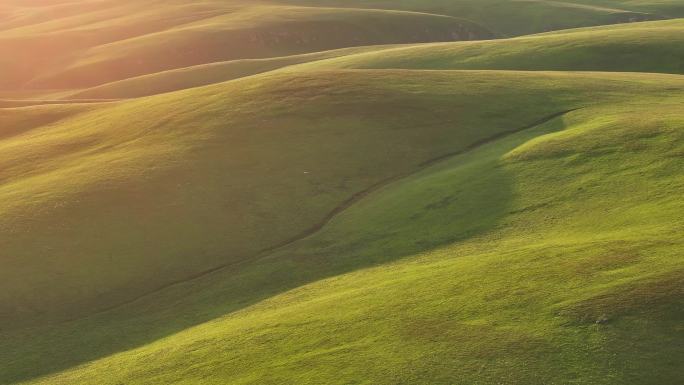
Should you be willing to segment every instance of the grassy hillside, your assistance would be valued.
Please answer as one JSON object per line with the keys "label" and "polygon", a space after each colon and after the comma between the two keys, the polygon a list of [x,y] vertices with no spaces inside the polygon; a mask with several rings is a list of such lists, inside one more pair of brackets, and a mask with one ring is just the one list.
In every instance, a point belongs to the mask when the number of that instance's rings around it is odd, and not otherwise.
{"label": "grassy hillside", "polygon": [[489,32],[473,23],[449,16],[390,10],[281,6],[239,1],[218,1],[194,4],[183,1],[168,2],[154,1],[136,2],[126,1],[121,4],[77,16],[71,16],[5,30],[0,37],[0,54],[5,57],[0,85],[5,88],[25,86],[33,88],[74,88],[90,86],[170,69],[226,60],[283,56],[352,46],[431,41],[449,41],[490,37]]}
{"label": "grassy hillside", "polygon": [[528,0],[521,1],[511,0],[305,0],[280,0],[283,2],[310,5],[342,6],[408,10],[443,14],[461,17],[475,22],[493,31],[499,36],[516,36],[546,31],[589,26],[669,18],[684,17],[684,5],[678,0]]}
{"label": "grassy hillside", "polygon": [[472,42],[412,45],[357,54],[312,63],[304,68],[395,68],[418,69],[478,69],[584,71],[651,72],[684,73],[684,19],[671,20],[572,30],[508,39]]}
{"label": "grassy hillside", "polygon": [[145,96],[211,84],[303,63],[307,64],[293,68],[297,70],[354,68],[459,69],[548,70],[565,70],[684,73],[684,19],[671,20],[568,30],[509,39],[483,41],[352,48],[278,58],[254,60],[243,60],[215,63],[162,72],[115,82],[65,95],[77,98],[127,98]]}
{"label": "grassy hillside", "polygon": [[242,0],[209,0],[200,2],[148,0],[142,1],[81,0],[77,2],[7,2],[0,14],[0,89],[37,88],[54,88],[67,89],[89,87],[123,79],[191,66],[238,59],[260,59],[364,45],[483,39],[491,37],[517,35],[576,27],[667,18],[684,17],[684,8],[677,0],[603,1],[558,1],[466,0],[394,1],[284,0],[269,2],[249,2]]}
{"label": "grassy hillside", "polygon": [[[405,168],[404,176],[362,197],[309,237],[238,266],[227,268],[91,317],[56,325],[4,332],[5,347],[0,354],[4,382],[109,384],[166,383],[346,383],[566,384],[675,384],[680,375],[682,287],[681,242],[684,182],[682,174],[684,82],[679,76],[495,72],[353,71],[262,78],[250,92],[291,95],[290,104],[273,106],[275,110],[304,117],[301,100],[313,101],[318,114],[329,103],[339,110],[362,111],[348,103],[348,94],[362,95],[382,113],[382,124],[363,116],[357,123],[367,132],[392,127],[393,135],[384,134],[385,140],[413,131],[413,142],[400,153],[408,159],[422,154],[437,161]],[[369,151],[342,117],[318,126],[316,142],[324,148],[323,138],[338,131],[356,137],[357,156],[371,166],[370,153],[392,154],[391,145],[382,144],[383,151]],[[280,128],[289,140],[278,143],[284,148],[305,148],[295,140],[296,125]],[[311,169],[313,176],[332,168],[322,156]],[[229,83],[204,90],[217,96]],[[112,281],[110,273],[98,276],[100,286]],[[336,152],[335,161],[356,159]],[[52,291],[67,284],[62,280],[52,286]]]}
{"label": "grassy hillside", "polygon": [[679,0],[5,0],[0,5],[0,385],[245,384],[680,385],[684,355],[684,61],[684,3]]}
{"label": "grassy hillside", "polygon": [[155,7],[159,2],[149,1],[86,1],[73,2],[48,1],[40,2],[15,1],[12,5],[5,5],[9,9],[4,19],[0,19],[0,64],[2,68],[0,79],[0,88],[15,88],[23,85],[34,77],[46,71],[53,71],[75,59],[79,53],[97,46],[164,30],[175,25],[180,25],[217,14],[216,10],[207,9],[206,4],[194,5],[183,5]]}
{"label": "grassy hillside", "polygon": [[[0,138],[5,139],[17,135],[24,134],[35,128],[62,121],[72,116],[87,111],[93,107],[82,104],[68,104],[57,106],[48,106],[42,105],[23,108],[0,108]],[[2,101],[0,101],[0,106],[2,105]]]}
{"label": "grassy hillside", "polygon": [[390,46],[364,46],[281,57],[262,59],[246,59],[212,63],[159,72],[143,76],[130,78],[63,95],[66,98],[120,98],[120,99],[153,95],[218,83],[274,70],[292,65],[348,55],[356,53],[379,50]]}
{"label": "grassy hillside", "polygon": [[[512,127],[531,123],[544,114],[558,112],[552,103],[541,109],[531,107],[546,102],[555,91],[552,85],[534,84],[527,90],[500,91],[495,78],[469,91],[469,85],[457,86],[447,78],[430,78],[417,73],[402,81],[403,71],[383,76],[365,76],[363,72],[327,72],[265,75],[193,90],[118,104],[108,104],[0,141],[4,167],[0,172],[0,230],[3,289],[1,302],[4,325],[72,317],[134,298],[149,291],[223,265],[243,261],[316,227],[325,216],[352,196],[389,177],[410,171],[427,160],[448,153]],[[502,103],[483,109],[493,95],[499,95]]]}

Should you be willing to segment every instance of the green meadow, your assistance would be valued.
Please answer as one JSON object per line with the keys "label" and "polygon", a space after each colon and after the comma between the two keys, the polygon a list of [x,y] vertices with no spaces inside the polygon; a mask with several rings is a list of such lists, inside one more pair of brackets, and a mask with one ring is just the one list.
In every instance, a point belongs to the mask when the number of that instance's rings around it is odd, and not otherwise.
{"label": "green meadow", "polygon": [[679,385],[684,379],[684,3],[677,0],[368,0],[205,0],[201,1],[11,0],[0,3],[0,384],[83,384],[87,385],[202,384]]}

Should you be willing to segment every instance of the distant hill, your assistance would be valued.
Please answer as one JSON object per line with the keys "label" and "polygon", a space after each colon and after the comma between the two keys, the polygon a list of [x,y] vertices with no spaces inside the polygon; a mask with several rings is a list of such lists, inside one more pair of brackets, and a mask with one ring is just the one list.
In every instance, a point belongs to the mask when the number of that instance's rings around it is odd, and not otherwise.
{"label": "distant hill", "polygon": [[[362,45],[479,39],[493,36],[487,30],[471,22],[449,16],[404,11],[260,5],[249,2],[211,2],[195,4],[181,1],[170,4],[158,1],[136,2],[126,1],[93,8],[92,12],[75,15],[60,7],[56,12],[66,12],[65,16],[27,25],[17,22],[0,23],[0,53],[4,58],[0,87],[59,88],[80,88],[186,66],[236,59],[256,59]],[[37,10],[34,19],[43,15]]]}
{"label": "distant hill", "polygon": [[365,68],[446,69],[550,70],[614,71],[684,73],[684,19],[568,30],[516,38],[482,41],[354,48],[278,58],[257,60],[242,60],[208,64],[132,78],[80,91],[68,96],[78,98],[125,98],[145,96],[215,83],[302,63],[310,63],[304,68],[313,69]]}
{"label": "distant hill", "polygon": [[587,26],[684,17],[684,4],[678,0],[524,0],[403,0],[399,1],[389,0],[283,0],[281,2],[311,5],[362,7],[386,9],[399,9],[456,16],[470,20],[484,26],[501,37],[523,35],[547,31]]}

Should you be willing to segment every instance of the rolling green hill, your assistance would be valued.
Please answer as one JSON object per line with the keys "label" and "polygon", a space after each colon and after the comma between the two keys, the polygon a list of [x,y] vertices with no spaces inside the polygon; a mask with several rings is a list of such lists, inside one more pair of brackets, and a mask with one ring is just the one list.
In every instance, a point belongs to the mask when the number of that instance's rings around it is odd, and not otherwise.
{"label": "rolling green hill", "polygon": [[0,385],[248,384],[679,385],[684,379],[684,262],[684,4],[678,0],[201,0],[8,0],[0,3]]}
{"label": "rolling green hill", "polygon": [[81,0],[76,2],[53,1],[43,2],[18,1],[6,3],[0,21],[0,88],[82,88],[173,69],[222,61],[244,59],[261,59],[361,45],[482,39],[494,36],[520,35],[566,28],[667,18],[684,17],[684,7],[677,0],[603,1],[559,1],[467,0],[393,1],[283,0],[275,2],[247,2],[243,0],[209,0],[200,2],[147,0],[141,1]]}
{"label": "rolling green hill", "polygon": [[[385,77],[343,72],[327,72],[307,74],[269,74],[203,88],[111,105],[105,105],[0,141],[0,152],[5,166],[0,173],[2,199],[1,236],[4,251],[2,307],[5,321],[26,324],[29,319],[51,320],[71,317],[125,301],[168,284],[231,263],[241,262],[314,228],[330,212],[346,200],[385,179],[409,171],[424,162],[516,126],[521,126],[571,105],[534,107],[553,97],[553,85],[530,85],[530,90],[499,91],[500,83],[491,80],[471,91],[468,83],[454,93],[452,83],[437,77],[434,86],[417,73],[412,82],[401,83],[403,72],[396,72],[385,85]],[[480,107],[500,92],[500,103],[490,108]],[[49,296],[35,287],[50,287]],[[425,86],[425,93],[415,91]]]}
{"label": "rolling green hill", "polygon": [[130,78],[63,95],[64,98],[117,98],[121,99],[153,95],[218,83],[270,71],[297,64],[348,55],[361,52],[374,51],[388,46],[362,46],[342,49],[281,57],[262,59],[246,59],[212,63],[159,72],[143,76]]}
{"label": "rolling green hill", "polygon": [[342,0],[282,0],[283,2],[310,5],[343,6],[396,9],[435,13],[456,16],[471,20],[486,27],[500,36],[516,36],[547,31],[587,26],[671,18],[684,17],[684,4],[677,0],[511,0]]}
{"label": "rolling green hill", "polygon": [[[684,86],[680,76],[438,71],[355,71],[276,76],[259,80],[252,92],[292,95],[287,105],[268,108],[289,115],[305,103],[320,114],[327,105],[357,111],[348,94],[372,96],[377,108],[354,124],[370,134],[384,126],[398,138],[402,132],[413,133],[410,151],[398,151],[405,156],[433,160],[405,167],[400,179],[391,178],[338,213],[320,231],[287,246],[84,319],[5,332],[2,361],[6,382],[35,379],[26,383],[200,383],[425,383],[494,383],[504,377],[507,383],[532,384],[564,383],[569,377],[579,384],[675,383],[680,352],[677,324],[681,316],[681,248],[682,137]],[[320,125],[316,142],[325,149],[321,136],[342,132],[356,139],[355,155],[331,154],[334,162],[363,161],[367,167],[379,161],[366,157],[372,153],[393,154],[387,141],[379,152],[366,150],[343,117]],[[96,278],[84,294],[117,281],[109,268],[98,273],[92,266],[86,270]],[[158,98],[166,106],[184,93],[123,103],[121,109],[147,102],[146,113]],[[288,139],[278,145],[301,149],[293,126],[279,128]],[[286,169],[310,170],[312,177],[332,169],[321,156],[313,166]],[[229,83],[200,90],[221,101]],[[53,295],[69,285],[63,272],[49,290]],[[126,231],[137,232],[138,219],[129,211]],[[167,272],[156,266],[139,288]],[[116,217],[110,213],[100,226],[87,222],[91,229],[111,225]],[[192,244],[182,232],[168,238],[169,243],[181,238],[185,247]],[[383,117],[382,124],[371,124],[373,113]],[[144,157],[135,157],[129,162],[142,166]],[[146,268],[137,258],[135,270]],[[194,252],[192,264],[202,262]],[[119,272],[127,261],[118,259]],[[38,260],[31,273],[39,274]],[[647,370],[657,363],[657,374]]]}
{"label": "rolling green hill", "polygon": [[477,69],[522,70],[591,71],[684,73],[684,63],[681,59],[684,55],[684,19],[671,20],[561,31],[509,39],[454,43],[437,43],[406,46],[345,56],[333,59],[313,62],[310,66],[316,68],[395,68],[418,69]]}
{"label": "rolling green hill", "polygon": [[215,63],[162,72],[106,84],[64,96],[79,98],[127,98],[151,95],[215,83],[304,63],[294,70],[358,68],[453,69],[542,70],[576,70],[599,71],[684,73],[684,19],[559,31],[551,33],[508,39],[464,42],[352,48],[278,58],[255,60],[243,60]]}

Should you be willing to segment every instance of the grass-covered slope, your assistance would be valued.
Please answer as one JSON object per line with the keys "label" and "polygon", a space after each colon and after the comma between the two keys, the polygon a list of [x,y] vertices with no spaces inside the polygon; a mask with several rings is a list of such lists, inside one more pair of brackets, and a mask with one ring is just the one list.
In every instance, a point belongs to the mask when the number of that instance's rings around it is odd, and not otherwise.
{"label": "grass-covered slope", "polygon": [[684,19],[671,20],[569,30],[509,39],[455,43],[444,43],[412,45],[354,54],[310,63],[303,68],[396,68],[419,69],[492,69],[515,70],[595,71],[684,73]]}
{"label": "grass-covered slope", "polygon": [[62,97],[69,98],[98,98],[102,99],[115,98],[121,99],[146,96],[192,88],[231,80],[270,71],[297,64],[326,59],[386,48],[387,46],[363,46],[281,57],[261,59],[245,59],[204,64],[160,72],[126,79],[75,92],[69,92]]}
{"label": "grass-covered slope", "polygon": [[127,79],[64,95],[70,98],[131,98],[201,86],[300,64],[294,70],[355,68],[456,69],[543,70],[562,70],[684,73],[684,19],[585,28],[507,39],[466,42],[412,44],[396,46],[359,47],[277,58],[220,62],[168,71]]}
{"label": "grass-covered slope", "polygon": [[0,20],[0,89],[17,89],[22,87],[71,89],[87,87],[168,70],[229,60],[268,58],[362,45],[468,40],[525,34],[576,27],[677,17],[684,17],[684,7],[675,0],[661,0],[584,2],[579,0],[561,1],[466,0],[392,1],[285,0],[266,2],[211,0],[201,2],[148,0],[142,1],[83,0],[76,2],[5,2]]}
{"label": "grass-covered slope", "polygon": [[[414,98],[414,123],[395,127],[395,136],[404,131],[416,132],[414,147],[418,152],[420,140],[437,139],[454,155],[416,168],[420,171],[383,186],[336,215],[329,224],[307,238],[242,265],[172,287],[116,309],[73,322],[4,332],[5,347],[0,354],[4,382],[110,384],[187,383],[284,384],[352,383],[555,384],[676,384],[681,375],[682,263],[684,136],[684,82],[679,76],[485,72],[359,71],[326,73],[293,78],[291,83],[309,86],[288,94],[320,101],[324,96],[319,82],[345,85],[331,94],[343,95],[343,88],[363,82],[366,94],[386,100],[381,89],[391,89],[393,95]],[[446,141],[426,119],[436,113],[420,100],[448,100],[439,125],[470,136],[488,127],[488,141]],[[381,108],[386,122],[407,120],[403,106],[393,109]]]}
{"label": "grass-covered slope", "polygon": [[13,136],[23,134],[33,129],[64,120],[72,116],[86,111],[93,107],[82,104],[70,104],[57,106],[43,105],[25,107],[5,108],[0,100],[0,132],[0,139],[4,140]]}
{"label": "grass-covered slope", "polygon": [[[0,299],[3,326],[74,317],[124,302],[158,288],[220,266],[250,259],[259,253],[317,227],[326,216],[354,195],[389,177],[414,170],[420,164],[516,126],[522,126],[561,108],[546,102],[555,97],[556,85],[533,79],[528,87],[515,89],[515,75],[501,78],[512,86],[500,91],[499,77],[487,75],[462,80],[455,74],[434,75],[401,71],[385,73],[332,71],[308,74],[273,74],[247,78],[214,86],[115,104],[92,105],[91,110],[0,140],[0,153],[4,166],[0,173],[0,235],[3,290]],[[46,111],[61,110],[64,106],[46,106]],[[489,100],[496,97],[500,102],[488,107]]]}
{"label": "grass-covered slope", "polygon": [[24,85],[33,78],[44,72],[54,71],[78,57],[79,53],[97,46],[160,31],[221,13],[221,8],[208,7],[207,3],[191,4],[180,2],[164,2],[165,6],[159,6],[161,2],[151,0],[139,1],[84,0],[76,2],[68,1],[46,1],[38,2],[16,1],[6,5],[6,16],[0,20],[0,63],[1,67],[0,88],[16,88]]}
{"label": "grass-covered slope", "polygon": [[679,385],[682,381],[684,299],[684,114],[683,19],[575,29],[500,40],[436,43],[604,24],[684,17],[684,3],[678,0],[263,0],[7,0],[0,4],[0,384],[246,384]]}
{"label": "grass-covered slope", "polygon": [[181,67],[227,60],[265,58],[354,46],[397,43],[464,40],[491,37],[489,32],[471,22],[450,16],[403,11],[364,9],[284,6],[238,1],[221,1],[194,3],[185,1],[153,1],[137,2],[125,1],[121,4],[100,10],[5,30],[0,37],[0,53],[3,57],[1,87],[62,88],[80,88]]}
{"label": "grass-covered slope", "polygon": [[499,36],[515,36],[561,29],[669,18],[684,17],[684,4],[678,0],[524,0],[343,0],[280,0],[281,2],[311,5],[317,5],[399,9],[435,13],[456,16],[470,20],[484,26]]}

